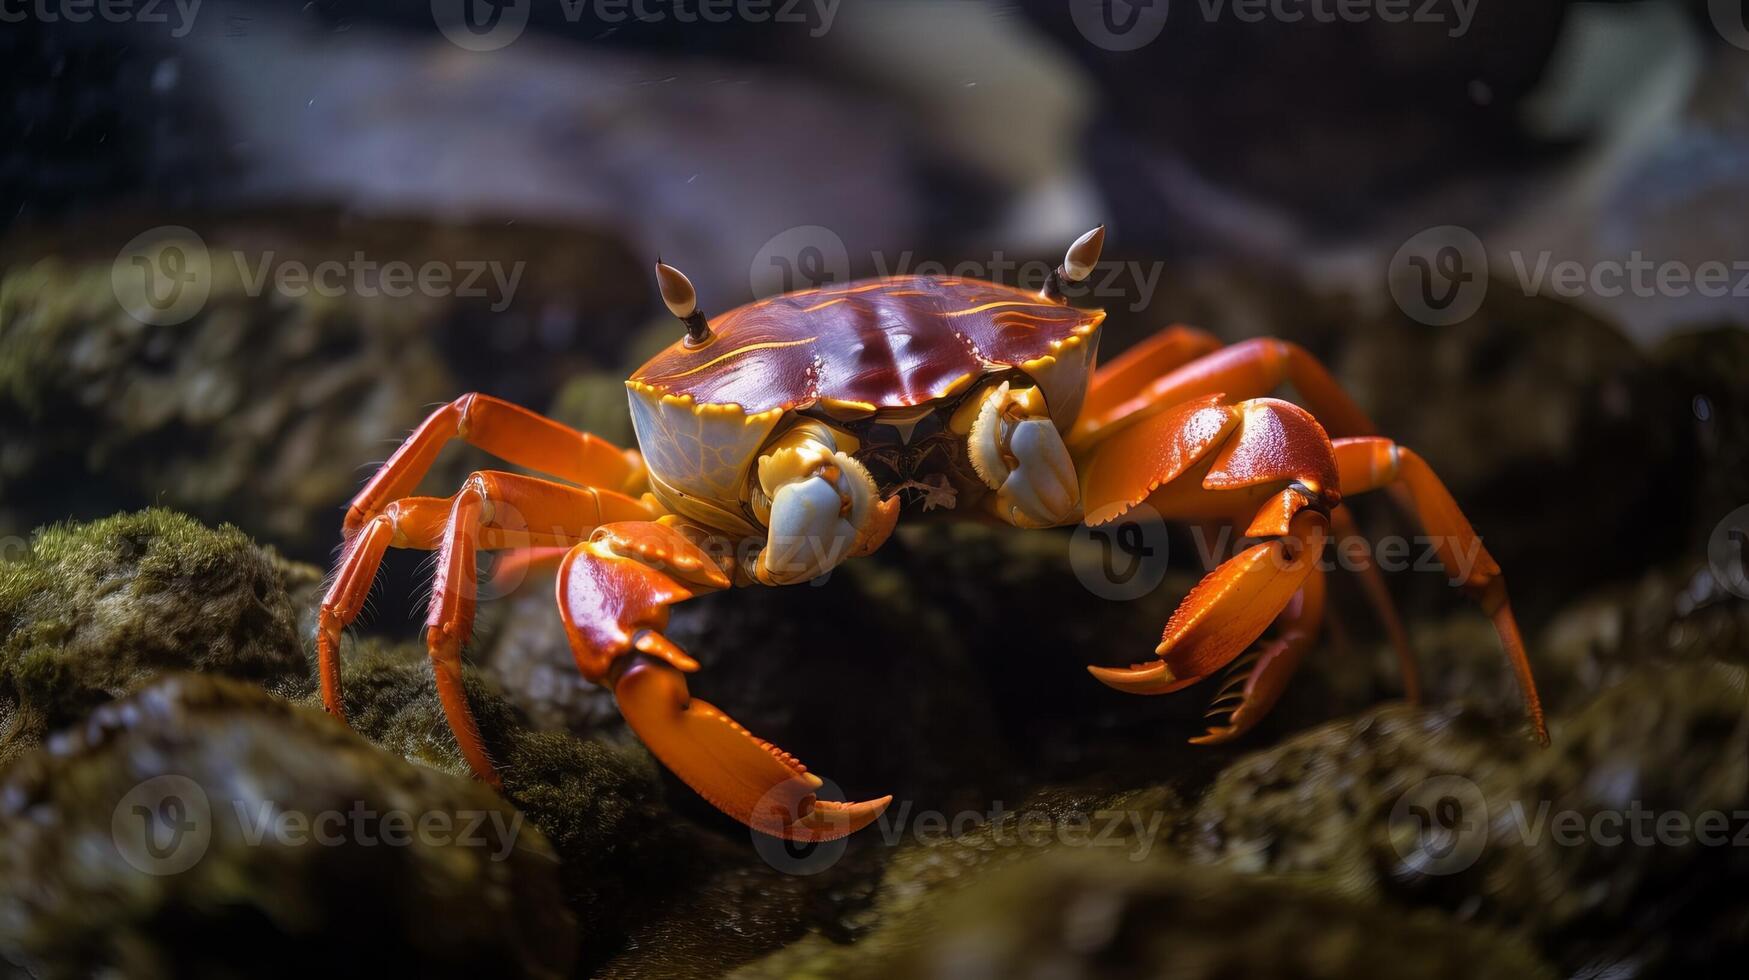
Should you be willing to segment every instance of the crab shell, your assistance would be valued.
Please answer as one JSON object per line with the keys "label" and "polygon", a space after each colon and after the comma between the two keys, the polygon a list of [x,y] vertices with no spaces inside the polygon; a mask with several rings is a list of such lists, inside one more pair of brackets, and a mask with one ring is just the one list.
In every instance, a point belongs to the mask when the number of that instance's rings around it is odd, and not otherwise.
{"label": "crab shell", "polygon": [[656,496],[674,512],[719,530],[754,534],[759,528],[746,505],[750,472],[762,447],[791,413],[809,412],[845,421],[872,417],[910,417],[958,398],[985,376],[1020,371],[1042,390],[1057,429],[1066,431],[1078,416],[1095,358],[1103,311],[1077,309],[1014,287],[955,277],[903,276],[788,293],[737,308],[710,320],[711,338],[696,347],[680,340],[640,367],[627,382],[635,432]]}

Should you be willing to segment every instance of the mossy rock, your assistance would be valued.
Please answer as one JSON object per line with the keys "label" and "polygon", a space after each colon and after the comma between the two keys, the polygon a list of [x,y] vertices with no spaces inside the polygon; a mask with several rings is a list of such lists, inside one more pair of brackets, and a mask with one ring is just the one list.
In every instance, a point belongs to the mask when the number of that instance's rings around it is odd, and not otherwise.
{"label": "mossy rock", "polygon": [[1497,932],[1464,925],[1440,915],[1387,909],[1348,899],[1307,882],[1236,875],[1175,860],[1127,861],[1121,852],[1059,850],[1016,855],[962,889],[934,896],[926,922],[914,917],[850,946],[800,945],[735,973],[738,978],[1042,976],[1060,977],[1313,978],[1384,976],[1465,980],[1473,976],[1553,977],[1553,972],[1525,945]]}
{"label": "mossy rock", "polygon": [[235,527],[207,528],[188,517],[160,508],[79,524],[64,524],[38,531],[23,559],[0,564],[0,710],[4,715],[0,763],[43,738],[47,731],[75,722],[99,704],[129,694],[164,671],[185,670],[295,687],[306,682],[310,670],[299,638],[299,611],[287,588],[301,577],[270,551],[261,549]]}
{"label": "mossy rock", "polygon": [[[1703,814],[1740,815],[1749,805],[1744,745],[1749,744],[1749,677],[1740,666],[1703,662],[1676,666],[1642,665],[1589,704],[1551,720],[1552,747],[1543,749],[1460,707],[1431,711],[1398,704],[1324,726],[1243,759],[1223,772],[1198,805],[1190,826],[1189,851],[1195,860],[1249,873],[1320,875],[1351,897],[1392,905],[1440,909],[1475,921],[1524,932],[1566,970],[1634,968],[1672,971],[1741,956],[1749,946],[1736,892],[1749,867],[1741,847],[1709,845],[1695,835],[1610,842],[1634,813],[1681,814],[1694,828]],[[1604,831],[1562,835],[1560,820]]]}
{"label": "mossy rock", "polygon": [[575,934],[561,894],[558,863],[543,834],[489,789],[476,782],[407,763],[308,708],[296,707],[239,681],[177,674],[97,711],[82,725],[18,761],[0,787],[0,948],[13,963],[50,978],[118,971],[137,977],[236,976],[311,976],[343,966],[348,974],[564,976],[574,959]]}

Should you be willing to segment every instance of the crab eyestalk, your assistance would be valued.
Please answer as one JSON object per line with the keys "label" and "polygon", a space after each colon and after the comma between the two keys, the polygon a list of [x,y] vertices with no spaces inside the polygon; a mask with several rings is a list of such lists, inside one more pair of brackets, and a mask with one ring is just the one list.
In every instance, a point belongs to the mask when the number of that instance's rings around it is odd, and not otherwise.
{"label": "crab eyestalk", "polygon": [[658,260],[655,267],[658,284],[664,303],[673,315],[682,322],[687,334],[685,343],[689,347],[697,347],[709,342],[713,336],[705,316],[697,307],[695,288],[688,278],[677,269]]}
{"label": "crab eyestalk", "polygon": [[1064,287],[1068,284],[1083,282],[1090,276],[1101,254],[1105,232],[1103,224],[1077,238],[1066,251],[1063,263],[1051,273],[1040,292],[1041,298],[1051,302],[1067,303]]}

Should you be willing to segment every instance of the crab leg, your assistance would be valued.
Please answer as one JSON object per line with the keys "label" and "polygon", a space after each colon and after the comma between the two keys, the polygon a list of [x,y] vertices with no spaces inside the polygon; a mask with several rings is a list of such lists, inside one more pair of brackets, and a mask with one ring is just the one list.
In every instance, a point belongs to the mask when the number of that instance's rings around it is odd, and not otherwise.
{"label": "crab leg", "polygon": [[1544,715],[1520,631],[1511,607],[1499,565],[1490,554],[1445,486],[1423,459],[1409,449],[1382,437],[1336,439],[1333,444],[1343,492],[1350,495],[1397,486],[1406,487],[1415,511],[1444,568],[1454,573],[1454,584],[1477,601],[1492,620],[1519,684],[1536,738],[1545,745],[1549,742]]}
{"label": "crab leg", "polygon": [[892,797],[850,804],[818,800],[815,793],[823,783],[791,755],[751,735],[718,708],[690,695],[683,676],[700,665],[663,635],[671,605],[730,585],[730,580],[711,557],[674,527],[652,521],[603,525],[587,542],[574,547],[561,564],[557,590],[561,613],[579,667],[588,680],[611,685],[622,713],[637,736],[664,765],[718,809],[761,832],[797,841],[817,842],[839,838],[866,826],[884,810]]}
{"label": "crab leg", "polygon": [[[391,502],[350,539],[319,610],[318,643],[319,668],[324,705],[335,717],[345,720],[339,665],[339,647],[342,631],[359,615],[386,550],[390,546],[443,551],[433,603],[433,616],[446,601],[465,604],[466,623],[470,629],[474,590],[472,556],[477,548],[497,550],[574,544],[599,523],[649,517],[651,512],[640,502],[615,491],[574,487],[520,474],[485,471],[471,476],[460,493],[449,499],[410,497]],[[468,527],[457,529],[456,520],[459,511]],[[465,598],[455,591],[465,584]]]}
{"label": "crab leg", "polygon": [[1221,342],[1211,334],[1183,325],[1173,325],[1132,346],[1110,362],[1097,368],[1089,381],[1077,429],[1096,430],[1136,410],[1135,399],[1144,395],[1151,385],[1166,374],[1198,358],[1221,349]]}
{"label": "crab leg", "polygon": [[479,393],[467,393],[429,415],[378,470],[351,502],[343,528],[349,538],[390,502],[412,493],[449,440],[458,438],[507,461],[579,484],[634,492],[642,468],[635,453],[625,451],[592,434],[576,431],[507,401]]}
{"label": "crab leg", "polygon": [[1213,700],[1207,716],[1212,720],[1224,714],[1227,724],[1217,726],[1211,723],[1207,734],[1189,740],[1194,744],[1218,744],[1230,741],[1251,730],[1275,705],[1304,654],[1317,637],[1325,609],[1325,574],[1315,567],[1277,621],[1278,634],[1235,661],[1229,669],[1230,678]]}
{"label": "crab leg", "polygon": [[1296,344],[1268,338],[1260,338],[1235,344],[1190,361],[1140,387],[1126,399],[1100,413],[1083,412],[1068,440],[1072,447],[1086,447],[1109,435],[1111,431],[1162,407],[1213,394],[1222,394],[1235,401],[1267,395],[1285,382],[1291,383],[1328,431],[1345,436],[1371,435],[1378,430],[1318,360]]}
{"label": "crab leg", "polygon": [[[1381,574],[1371,559],[1370,546],[1362,553],[1343,556],[1345,560],[1352,560],[1367,599],[1383,625],[1400,665],[1406,700],[1412,703],[1420,701],[1419,671],[1407,632]],[[1347,506],[1339,506],[1332,509],[1331,516],[1332,531],[1339,542],[1356,541],[1365,542]]]}

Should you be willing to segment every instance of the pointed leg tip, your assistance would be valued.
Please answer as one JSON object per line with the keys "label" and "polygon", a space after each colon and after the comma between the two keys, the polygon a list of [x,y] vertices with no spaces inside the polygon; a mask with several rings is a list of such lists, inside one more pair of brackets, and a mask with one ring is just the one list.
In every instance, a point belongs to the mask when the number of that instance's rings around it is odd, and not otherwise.
{"label": "pointed leg tip", "polygon": [[894,798],[890,794],[877,799],[853,803],[844,803],[829,801],[816,801],[805,817],[774,829],[755,825],[755,829],[794,841],[806,843],[825,843],[845,837],[862,829],[880,817]]}
{"label": "pointed leg tip", "polygon": [[1157,662],[1122,668],[1115,668],[1090,665],[1086,668],[1095,679],[1115,689],[1134,694],[1162,694],[1172,692],[1194,683],[1195,679],[1182,679],[1175,677],[1164,660]]}

